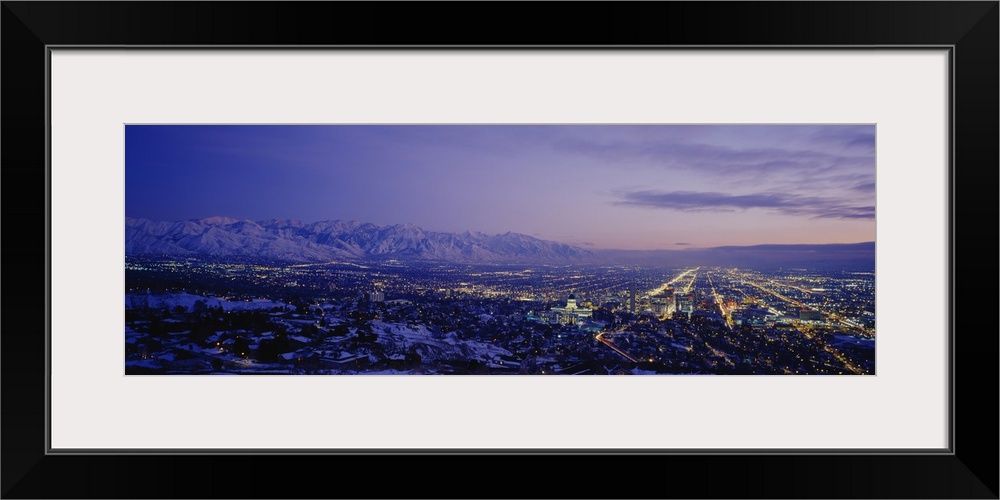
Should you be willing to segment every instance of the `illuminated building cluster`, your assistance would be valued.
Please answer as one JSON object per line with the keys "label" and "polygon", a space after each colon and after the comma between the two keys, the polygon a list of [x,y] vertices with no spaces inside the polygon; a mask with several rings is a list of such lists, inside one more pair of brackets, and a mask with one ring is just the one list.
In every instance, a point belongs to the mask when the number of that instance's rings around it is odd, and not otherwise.
{"label": "illuminated building cluster", "polygon": [[288,266],[275,262],[212,261],[199,259],[129,258],[126,263],[126,373],[225,373],[562,374],[871,374],[875,373],[874,273],[869,270],[822,271],[802,269],[685,268],[622,266],[465,266],[428,263],[332,263]]}

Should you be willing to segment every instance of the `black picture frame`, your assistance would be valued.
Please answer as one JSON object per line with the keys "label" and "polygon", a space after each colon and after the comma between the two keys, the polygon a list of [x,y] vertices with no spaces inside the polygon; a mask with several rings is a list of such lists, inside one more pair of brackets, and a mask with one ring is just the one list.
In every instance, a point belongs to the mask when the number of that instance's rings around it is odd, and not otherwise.
{"label": "black picture frame", "polygon": [[[2,162],[5,185],[3,258],[8,265],[0,355],[2,412],[2,495],[6,498],[61,497],[413,497],[417,496],[779,498],[998,498],[996,267],[998,186],[998,39],[999,2],[770,2],[558,3],[545,10],[536,3],[126,2],[4,2],[0,16],[2,35]],[[681,455],[491,454],[488,462],[477,454],[365,454],[359,455],[141,454],[55,455],[47,453],[46,428],[48,237],[47,162],[47,51],[49,46],[414,46],[499,47],[712,47],[950,47],[952,66],[951,270],[953,426],[950,454],[691,454]],[[309,478],[302,474],[303,461],[331,470],[332,478]],[[612,465],[620,480],[610,481],[597,471]],[[426,467],[442,471],[439,478],[427,478]],[[364,480],[371,472],[385,477],[372,484]],[[577,474],[560,474],[567,466]]]}

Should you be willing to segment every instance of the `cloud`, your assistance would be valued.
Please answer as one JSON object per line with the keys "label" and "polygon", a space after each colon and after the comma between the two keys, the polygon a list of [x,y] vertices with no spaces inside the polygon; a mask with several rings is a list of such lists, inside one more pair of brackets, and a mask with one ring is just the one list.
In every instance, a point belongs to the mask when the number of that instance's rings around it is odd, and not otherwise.
{"label": "cloud", "polygon": [[564,145],[584,154],[629,162],[640,160],[663,166],[702,169],[723,174],[739,173],[762,174],[808,174],[816,169],[832,166],[863,166],[870,168],[874,166],[874,154],[852,154],[840,152],[783,148],[737,148],[706,144],[684,144],[662,141],[658,142],[616,142],[594,143],[580,142]]}
{"label": "cloud", "polygon": [[850,219],[875,219],[876,206],[844,206],[842,207],[833,207],[822,213],[814,215],[814,218],[827,218]]}
{"label": "cloud", "polygon": [[874,126],[839,126],[726,126],[650,128],[646,133],[631,136],[579,137],[562,137],[556,144],[557,148],[623,168],[643,168],[687,173],[686,180],[697,178],[717,186],[742,184],[751,181],[775,191],[850,189],[854,184],[875,182],[875,145]]}
{"label": "cloud", "polygon": [[816,218],[861,219],[875,219],[875,206],[855,205],[847,201],[830,198],[804,196],[786,193],[767,193],[733,194],[714,192],[677,191],[667,192],[643,190],[623,193],[615,204],[693,212],[698,211],[729,211],[753,209],[764,209],[786,215],[801,215]]}
{"label": "cloud", "polygon": [[819,128],[810,138],[810,142],[817,147],[826,147],[832,150],[849,151],[855,153],[874,153],[876,145],[876,131],[874,125],[860,126],[829,126]]}
{"label": "cloud", "polygon": [[874,193],[876,186],[875,182],[865,182],[856,185],[851,188],[857,191],[868,193]]}
{"label": "cloud", "polygon": [[684,242],[678,242],[674,244],[680,246],[690,246],[691,244],[692,243]]}

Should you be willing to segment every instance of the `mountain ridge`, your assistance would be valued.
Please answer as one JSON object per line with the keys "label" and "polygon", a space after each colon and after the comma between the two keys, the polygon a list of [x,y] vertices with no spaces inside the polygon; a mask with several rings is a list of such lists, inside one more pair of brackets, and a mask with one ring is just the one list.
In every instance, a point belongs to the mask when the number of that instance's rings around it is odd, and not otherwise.
{"label": "mountain ridge", "polygon": [[594,264],[764,266],[875,267],[875,242],[816,244],[770,244],[651,250],[590,250],[509,231],[501,234],[486,234],[476,231],[453,232],[431,231],[410,223],[380,226],[369,222],[330,220],[307,223],[294,219],[242,220],[229,217],[214,216],[180,221],[154,221],[142,218],[125,217],[125,253],[130,256],[153,255],[261,258],[302,263],[333,261],[403,260],[468,264]]}
{"label": "mountain ridge", "polygon": [[491,264],[504,263],[575,263],[593,259],[594,254],[590,251],[562,243],[540,239],[514,232],[492,235],[475,232],[454,233],[426,230],[413,224],[400,224],[381,226],[366,222],[334,220],[305,223],[292,219],[274,219],[255,221],[216,216],[172,222],[130,217],[125,218],[125,255],[202,255],[218,257],[257,257],[302,262],[337,260],[404,259],[412,260]]}

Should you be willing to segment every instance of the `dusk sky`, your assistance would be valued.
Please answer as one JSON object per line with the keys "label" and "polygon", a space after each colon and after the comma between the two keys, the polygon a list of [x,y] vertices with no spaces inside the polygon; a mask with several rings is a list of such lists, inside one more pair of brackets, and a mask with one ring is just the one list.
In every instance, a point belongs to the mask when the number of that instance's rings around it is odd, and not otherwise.
{"label": "dusk sky", "polygon": [[495,234],[511,231],[588,248],[661,249],[784,243],[850,243],[875,240],[875,125],[633,125],[456,125],[202,126],[127,125],[125,148],[125,216],[174,221],[220,215],[242,219],[354,220],[382,225],[411,223],[430,230]]}

